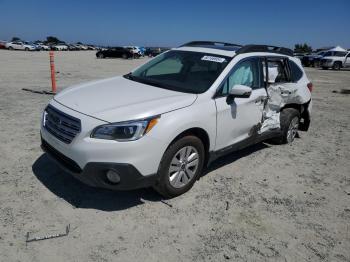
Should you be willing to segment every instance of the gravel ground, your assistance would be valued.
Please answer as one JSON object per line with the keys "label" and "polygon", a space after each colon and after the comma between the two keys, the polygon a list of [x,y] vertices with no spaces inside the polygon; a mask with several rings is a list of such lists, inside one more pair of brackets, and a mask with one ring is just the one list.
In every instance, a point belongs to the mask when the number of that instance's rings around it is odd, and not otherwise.
{"label": "gravel ground", "polygon": [[[315,69],[307,69],[308,76],[314,84],[313,99],[314,103],[312,124],[308,133],[302,132],[293,145],[278,146],[262,143],[217,160],[189,192],[182,196],[162,202],[160,197],[150,189],[126,192],[118,192],[89,188],[62,171],[43,154],[40,148],[39,128],[41,112],[52,96],[25,92],[20,89],[50,90],[48,52],[20,52],[0,50],[0,257],[1,261],[201,261],[350,261],[350,96],[331,92],[350,87],[350,71],[326,71]],[[59,90],[71,84],[122,74],[147,60],[96,59],[93,52],[56,52],[56,67]],[[35,236],[62,232],[68,223],[71,227],[71,233],[66,237],[25,244],[26,233],[31,232]]]}

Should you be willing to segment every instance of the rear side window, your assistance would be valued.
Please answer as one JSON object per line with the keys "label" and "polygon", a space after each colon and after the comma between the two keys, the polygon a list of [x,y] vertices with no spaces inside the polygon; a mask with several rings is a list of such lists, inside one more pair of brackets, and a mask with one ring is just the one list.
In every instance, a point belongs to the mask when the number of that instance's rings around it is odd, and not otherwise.
{"label": "rear side window", "polygon": [[287,62],[285,58],[268,58],[267,62],[268,66],[268,79],[269,83],[285,83],[290,82],[287,71]]}
{"label": "rear side window", "polygon": [[302,78],[303,74],[303,73],[299,66],[294,62],[290,60],[289,61],[290,68],[291,74],[291,80],[292,82],[296,82],[298,81]]}
{"label": "rear side window", "polygon": [[337,51],[337,53],[336,51],[334,56],[341,57],[342,57],[346,56],[346,52]]}

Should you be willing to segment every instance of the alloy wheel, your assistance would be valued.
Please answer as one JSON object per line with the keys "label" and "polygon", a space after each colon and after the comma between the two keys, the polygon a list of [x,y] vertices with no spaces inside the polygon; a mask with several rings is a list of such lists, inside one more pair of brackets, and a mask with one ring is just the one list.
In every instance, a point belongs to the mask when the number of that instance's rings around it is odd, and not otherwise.
{"label": "alloy wheel", "polygon": [[185,186],[192,181],[197,171],[199,163],[199,156],[198,152],[196,148],[192,146],[185,146],[178,151],[174,156],[170,164],[169,171],[168,170],[170,184],[175,188],[181,188]]}
{"label": "alloy wheel", "polygon": [[287,141],[288,143],[292,143],[293,141],[296,136],[298,130],[299,124],[299,119],[298,117],[294,117],[290,123],[289,128],[288,126],[287,137]]}

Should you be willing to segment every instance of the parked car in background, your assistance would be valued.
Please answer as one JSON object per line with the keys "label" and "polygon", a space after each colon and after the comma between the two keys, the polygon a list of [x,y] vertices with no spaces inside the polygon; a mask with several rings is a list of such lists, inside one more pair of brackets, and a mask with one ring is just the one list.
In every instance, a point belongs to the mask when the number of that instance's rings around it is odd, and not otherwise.
{"label": "parked car in background", "polygon": [[309,55],[308,53],[294,53],[294,57],[299,58],[301,60],[302,60],[304,56]]}
{"label": "parked car in background", "polygon": [[350,52],[348,51],[327,51],[324,56],[321,60],[321,62],[320,64],[323,69],[327,69],[331,68],[335,70],[339,70],[342,68],[349,68],[350,66]]}
{"label": "parked car in background", "polygon": [[146,48],[144,47],[137,47],[140,49],[142,57],[143,56],[145,55]]}
{"label": "parked car in background", "polygon": [[97,50],[97,48],[95,46],[91,45],[87,45],[87,50]]}
{"label": "parked car in background", "polygon": [[69,52],[70,51],[79,51],[80,49],[80,48],[73,44],[67,44]]}
{"label": "parked car in background", "polygon": [[168,49],[164,49],[157,47],[159,48],[150,47],[152,48],[146,48],[145,54],[143,55],[150,57],[154,57],[162,53]]}
{"label": "parked car in background", "polygon": [[40,46],[36,44],[33,42],[31,42],[25,41],[24,44],[33,46],[33,48],[34,46],[36,51],[40,51],[41,50]]}
{"label": "parked car in background", "polygon": [[134,54],[134,58],[138,58],[142,56],[143,55],[141,51],[138,47],[134,46],[125,46],[123,47],[129,50]]}
{"label": "parked car in background", "polygon": [[88,50],[88,47],[86,45],[80,44],[75,44],[76,47],[80,50]]}
{"label": "parked car in background", "polygon": [[20,41],[12,41],[14,42],[9,42],[5,45],[7,49],[12,50],[20,50],[31,51],[35,51],[37,48],[34,46],[30,44],[25,44],[24,42]]}
{"label": "parked car in background", "polygon": [[114,58],[122,58],[126,59],[130,58],[134,58],[134,53],[129,49],[122,47],[114,47],[105,50],[101,50],[96,53],[96,57],[99,58],[109,58],[107,57]]}
{"label": "parked car in background", "polygon": [[35,42],[35,44],[40,50],[44,50],[47,51],[51,49],[50,46],[43,44],[45,43],[39,42]]}
{"label": "parked car in background", "polygon": [[63,43],[59,43],[54,45],[51,47],[51,48],[56,51],[67,51],[68,49],[68,48],[67,44]]}
{"label": "parked car in background", "polygon": [[320,60],[326,52],[327,51],[321,51],[317,53],[313,53],[309,55],[304,56],[301,61],[302,61],[302,65],[306,67],[311,67],[309,66],[317,67],[319,66]]}
{"label": "parked car in background", "polygon": [[1,40],[0,41],[0,49],[6,49],[6,45],[7,41]]}

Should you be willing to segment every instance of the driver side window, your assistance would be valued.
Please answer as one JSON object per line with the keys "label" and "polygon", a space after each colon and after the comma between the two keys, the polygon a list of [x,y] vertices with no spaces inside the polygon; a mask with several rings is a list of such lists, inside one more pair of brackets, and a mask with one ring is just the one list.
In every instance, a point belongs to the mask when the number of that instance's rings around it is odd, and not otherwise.
{"label": "driver side window", "polygon": [[253,89],[255,89],[263,87],[262,82],[260,71],[259,62],[259,58],[252,58],[243,61],[236,65],[233,70],[225,81],[221,90],[221,95],[225,96],[230,92],[228,91],[236,85],[243,85],[251,87]]}

